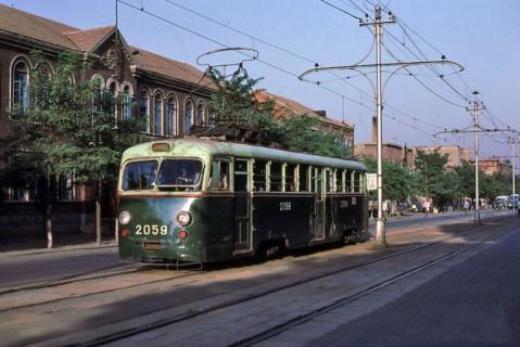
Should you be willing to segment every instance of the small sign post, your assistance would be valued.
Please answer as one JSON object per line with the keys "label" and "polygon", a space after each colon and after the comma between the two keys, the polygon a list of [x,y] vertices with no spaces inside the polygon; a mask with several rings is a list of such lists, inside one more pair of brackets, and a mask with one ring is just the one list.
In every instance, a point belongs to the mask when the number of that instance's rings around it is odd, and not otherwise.
{"label": "small sign post", "polygon": [[367,190],[369,191],[373,191],[377,190],[377,174],[375,173],[367,173],[366,178],[367,186]]}

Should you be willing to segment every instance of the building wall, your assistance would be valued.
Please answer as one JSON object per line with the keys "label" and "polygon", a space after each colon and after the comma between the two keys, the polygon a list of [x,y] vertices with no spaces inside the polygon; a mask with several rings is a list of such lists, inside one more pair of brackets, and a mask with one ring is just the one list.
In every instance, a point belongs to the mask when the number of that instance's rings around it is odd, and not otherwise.
{"label": "building wall", "polygon": [[[404,165],[411,169],[414,167],[415,153],[413,150],[396,144],[382,144],[382,157],[383,161],[387,161]],[[377,147],[376,143],[366,143],[360,144],[354,146],[354,152],[355,156],[360,158],[365,157],[369,157],[375,159],[377,158]]]}
{"label": "building wall", "polygon": [[448,161],[447,165],[450,170],[456,167],[461,165],[463,161],[469,161],[472,159],[470,150],[467,149],[460,146],[421,146],[413,148],[416,153],[419,150],[423,151],[429,154],[433,153],[437,150],[441,155],[448,155]]}

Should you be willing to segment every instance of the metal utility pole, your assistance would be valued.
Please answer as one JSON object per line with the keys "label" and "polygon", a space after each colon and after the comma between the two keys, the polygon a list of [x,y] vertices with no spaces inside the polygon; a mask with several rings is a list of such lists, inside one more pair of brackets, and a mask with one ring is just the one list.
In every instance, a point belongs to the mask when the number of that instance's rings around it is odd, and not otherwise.
{"label": "metal utility pole", "polygon": [[470,103],[472,103],[471,111],[473,119],[474,145],[474,151],[475,173],[475,211],[474,222],[481,224],[480,213],[480,201],[479,188],[479,123],[478,125],[479,112],[482,108],[478,101],[478,91],[474,91],[472,94],[474,95],[474,100]]}
{"label": "metal utility pole", "polygon": [[381,71],[382,69],[381,58],[382,24],[388,24],[395,23],[395,19],[391,16],[389,20],[383,21],[382,19],[380,6],[375,6],[375,20],[371,23],[361,23],[360,26],[373,25],[374,29],[376,46],[376,101],[377,123],[377,190],[378,206],[376,222],[376,242],[380,244],[386,244],[386,236],[384,227],[383,204],[383,185],[382,144],[383,141],[382,136],[382,92]]}
{"label": "metal utility pole", "polygon": [[[382,63],[382,56],[381,51],[382,41],[383,25],[396,23],[394,15],[389,11],[387,20],[383,20],[381,6],[375,6],[375,14],[373,22],[356,17],[360,22],[360,26],[371,26],[374,30],[376,49],[376,60],[375,64],[364,64],[346,65],[323,67],[316,66],[302,73],[298,78],[305,81],[304,77],[310,74],[327,71],[344,70],[358,71],[364,69],[376,69],[376,87],[375,91],[376,97],[377,141],[377,184],[378,210],[376,222],[376,242],[381,245],[386,245],[386,239],[382,207],[383,207],[383,180],[382,157],[382,140],[383,94],[384,87],[382,83],[382,67],[395,68],[394,70],[385,81],[385,86],[393,75],[402,68],[406,69],[412,66],[429,64],[430,65],[451,65],[457,67],[460,71],[464,70],[463,66],[452,61],[446,60],[444,55],[441,60],[419,61],[413,61],[405,62],[401,61],[386,63]],[[306,80],[309,82],[319,84],[322,82]],[[326,1],[322,0],[329,5]]]}
{"label": "metal utility pole", "polygon": [[[511,144],[512,148],[512,188],[513,202],[515,202],[514,198],[516,193],[516,139],[510,136],[509,135],[508,142]],[[517,206],[513,206],[513,215],[515,212],[515,207]]]}

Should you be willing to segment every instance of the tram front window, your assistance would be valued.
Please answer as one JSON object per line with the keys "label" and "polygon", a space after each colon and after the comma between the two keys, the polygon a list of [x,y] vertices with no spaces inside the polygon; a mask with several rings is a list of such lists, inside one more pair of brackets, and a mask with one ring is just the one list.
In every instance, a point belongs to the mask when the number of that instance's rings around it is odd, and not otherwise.
{"label": "tram front window", "polygon": [[157,184],[159,187],[163,186],[192,187],[199,186],[202,174],[202,164],[199,160],[181,159],[168,159],[162,161],[159,170]]}
{"label": "tram front window", "polygon": [[134,190],[145,190],[152,189],[156,178],[157,169],[158,163],[154,160],[147,161],[133,162],[126,165],[124,172],[122,186],[125,191]]}

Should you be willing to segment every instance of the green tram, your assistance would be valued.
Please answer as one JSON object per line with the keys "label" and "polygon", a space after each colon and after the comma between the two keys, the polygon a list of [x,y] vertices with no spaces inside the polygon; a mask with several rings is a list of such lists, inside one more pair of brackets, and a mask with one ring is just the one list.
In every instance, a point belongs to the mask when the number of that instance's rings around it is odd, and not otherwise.
{"label": "green tram", "polygon": [[362,240],[368,238],[368,214],[365,175],[366,168],[358,162],[244,144],[197,139],[179,139],[140,144],[127,149],[123,154],[118,190],[118,215],[119,253],[122,260],[149,263],[190,262],[205,263],[261,254],[278,247],[297,249],[325,243]]}

